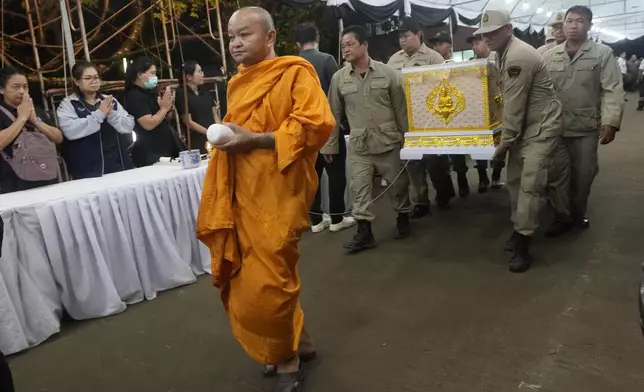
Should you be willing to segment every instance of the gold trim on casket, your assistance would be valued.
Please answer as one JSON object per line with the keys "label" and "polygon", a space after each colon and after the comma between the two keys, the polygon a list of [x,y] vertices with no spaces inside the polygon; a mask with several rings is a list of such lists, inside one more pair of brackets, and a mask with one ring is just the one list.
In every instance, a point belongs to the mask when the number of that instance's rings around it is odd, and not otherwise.
{"label": "gold trim on casket", "polygon": [[485,60],[475,60],[466,62],[407,68],[402,70],[404,81],[408,113],[409,132],[430,132],[472,130],[492,130],[500,126],[502,122],[502,96],[498,82],[499,78],[498,72],[494,64]]}
{"label": "gold trim on casket", "polygon": [[404,148],[416,148],[420,147],[431,148],[462,147],[482,147],[495,146],[494,135],[476,135],[472,136],[460,135],[458,136],[412,136],[405,138]]}

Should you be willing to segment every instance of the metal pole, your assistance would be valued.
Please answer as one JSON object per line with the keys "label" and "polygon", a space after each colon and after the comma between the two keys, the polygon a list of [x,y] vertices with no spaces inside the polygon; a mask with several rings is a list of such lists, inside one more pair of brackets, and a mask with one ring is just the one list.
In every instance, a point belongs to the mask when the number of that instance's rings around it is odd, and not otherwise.
{"label": "metal pole", "polygon": [[0,0],[0,19],[1,17],[0,23],[1,27],[0,34],[0,57],[2,57],[1,61],[1,65],[3,69],[5,64],[4,47],[4,0]]}
{"label": "metal pole", "polygon": [[339,27],[339,31],[338,50],[338,62],[341,67],[342,65],[342,56],[341,49],[342,33],[343,29],[344,31],[343,19],[341,18],[340,17],[338,23]]}
{"label": "metal pole", "polygon": [[77,0],[77,6],[79,21],[80,26],[83,45],[85,56],[85,60],[90,63],[90,55],[88,45],[86,30],[85,26],[84,21],[82,6],[82,0]]}
{"label": "metal pole", "polygon": [[[453,46],[454,41],[453,32],[452,20],[452,16],[450,15],[448,19],[448,23],[449,29],[450,39]],[[450,60],[453,60],[453,54],[450,54]],[[453,10],[452,8],[452,12],[454,12]]]}
{"label": "metal pole", "polygon": [[59,0],[59,3],[61,15],[61,23],[63,27],[64,37],[69,66],[72,67],[75,65],[75,61],[73,48],[74,48],[72,39],[71,32],[70,24],[68,15],[66,11],[66,5],[65,0]]}
{"label": "metal pole", "polygon": [[166,60],[168,64],[170,78],[173,79],[172,63],[169,45],[168,40],[168,34],[166,26],[166,20],[165,13],[163,9],[165,6],[165,2],[162,2],[161,7],[161,14],[162,30],[164,39],[164,43],[166,54]]}
{"label": "metal pole", "polygon": [[[226,51],[224,41],[220,10],[219,1],[220,0],[216,0],[216,9],[217,19],[219,38],[220,48],[220,52],[222,60],[223,68],[223,76],[227,77],[227,68]],[[207,0],[205,1],[211,1]]]}
{"label": "metal pole", "polygon": [[45,111],[49,110],[45,92],[45,87],[43,78],[42,74],[38,50],[36,44],[36,40],[33,23],[31,15],[30,0],[24,0],[25,10],[27,17],[28,24],[32,41],[32,46],[37,72],[39,78],[39,82],[41,91],[43,104]]}

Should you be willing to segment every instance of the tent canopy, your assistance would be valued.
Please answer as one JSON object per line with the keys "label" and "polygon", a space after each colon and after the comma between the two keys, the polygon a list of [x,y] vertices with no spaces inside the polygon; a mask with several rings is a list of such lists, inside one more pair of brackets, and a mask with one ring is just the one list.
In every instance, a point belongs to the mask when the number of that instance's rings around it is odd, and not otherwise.
{"label": "tent canopy", "polygon": [[472,20],[478,23],[481,13],[486,9],[509,9],[515,27],[524,30],[528,29],[539,32],[548,26],[557,11],[564,11],[575,5],[584,5],[589,7],[594,15],[592,37],[600,39],[605,42],[611,43],[626,39],[634,39],[644,36],[644,0],[491,0],[327,0],[327,6],[336,6],[347,5],[359,13],[366,8],[387,14],[390,9],[395,9],[400,5],[408,15],[414,15],[414,9],[454,10],[459,22],[465,25],[472,25]]}

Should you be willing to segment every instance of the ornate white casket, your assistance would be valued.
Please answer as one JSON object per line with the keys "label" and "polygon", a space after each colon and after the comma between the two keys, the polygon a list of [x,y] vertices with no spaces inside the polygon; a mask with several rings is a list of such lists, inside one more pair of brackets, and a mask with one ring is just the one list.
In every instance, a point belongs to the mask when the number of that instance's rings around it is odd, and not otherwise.
{"label": "ornate white casket", "polygon": [[400,155],[402,159],[421,159],[423,155],[456,154],[469,154],[474,159],[490,159],[500,136],[502,121],[502,96],[499,84],[499,74],[495,64],[484,59],[465,62],[407,68],[402,70],[405,86],[408,114],[409,132],[405,134],[405,143]]}

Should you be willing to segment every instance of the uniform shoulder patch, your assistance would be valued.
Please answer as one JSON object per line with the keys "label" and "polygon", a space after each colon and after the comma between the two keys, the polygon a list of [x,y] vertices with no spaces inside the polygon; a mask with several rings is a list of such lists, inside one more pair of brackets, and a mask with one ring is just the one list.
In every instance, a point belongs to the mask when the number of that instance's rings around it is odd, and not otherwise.
{"label": "uniform shoulder patch", "polygon": [[520,73],[521,73],[522,69],[520,66],[516,65],[513,65],[507,68],[507,73],[510,78],[515,78],[519,77]]}

